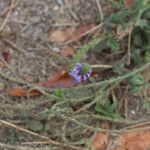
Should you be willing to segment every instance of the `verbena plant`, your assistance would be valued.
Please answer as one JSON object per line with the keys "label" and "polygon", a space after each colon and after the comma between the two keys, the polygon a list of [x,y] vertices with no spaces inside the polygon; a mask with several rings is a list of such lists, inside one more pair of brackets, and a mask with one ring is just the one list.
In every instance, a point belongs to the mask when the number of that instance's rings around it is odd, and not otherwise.
{"label": "verbena plant", "polygon": [[[150,5],[149,5],[147,0],[135,0],[133,5],[130,9],[125,8],[124,4],[124,0],[121,0],[118,2],[111,0],[109,1],[116,10],[117,8],[117,12],[114,13],[105,19],[104,22],[103,28],[107,29],[106,30],[101,36],[102,37],[96,37],[92,38],[90,42],[88,44],[84,44],[77,52],[77,53],[73,58],[70,65],[69,71],[70,71],[74,68],[76,64],[83,60],[86,54],[89,50],[94,52],[95,47],[99,46],[98,47],[99,54],[103,49],[111,49],[111,53],[115,54],[116,53],[121,49],[122,42],[125,46],[125,48],[127,44],[126,39],[127,41],[127,36],[120,40],[117,40],[117,38],[114,32],[114,28],[119,25],[124,30],[128,28],[132,28],[131,41],[130,46],[131,44],[131,60],[134,65],[139,67],[143,64],[148,63],[150,62]],[[128,81],[127,79],[127,84],[130,85],[130,93],[134,94],[147,89],[147,85],[148,85],[143,76],[139,74],[136,75],[132,77],[130,77]],[[95,110],[104,114],[108,116],[113,114],[112,111],[117,107],[116,104],[108,105],[102,105],[97,103]],[[124,69],[126,65],[125,61],[119,61],[113,64],[113,72],[119,74],[117,75],[125,74]]]}

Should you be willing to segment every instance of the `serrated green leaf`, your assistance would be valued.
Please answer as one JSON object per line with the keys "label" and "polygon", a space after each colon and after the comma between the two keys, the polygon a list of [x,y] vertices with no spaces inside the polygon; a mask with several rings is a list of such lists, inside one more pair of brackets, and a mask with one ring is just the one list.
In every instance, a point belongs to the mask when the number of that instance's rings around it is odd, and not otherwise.
{"label": "serrated green leaf", "polygon": [[96,53],[101,53],[102,51],[103,50],[109,47],[107,46],[106,41],[105,39],[104,39],[98,43],[97,42],[97,46],[96,44],[95,47],[91,50],[94,51]]}
{"label": "serrated green leaf", "polygon": [[138,23],[138,26],[142,28],[140,29],[149,28],[149,24],[148,20],[142,19],[140,19]]}
{"label": "serrated green leaf", "polygon": [[133,86],[129,92],[131,93],[129,94],[136,94],[140,92],[142,88],[139,86],[134,86],[134,88]]}
{"label": "serrated green leaf", "polygon": [[143,12],[141,16],[141,18],[146,19],[150,19],[150,8],[149,8]]}
{"label": "serrated green leaf", "polygon": [[137,65],[141,65],[143,61],[143,59],[141,55],[141,49],[135,49],[133,50],[132,51],[132,55],[131,55],[133,62]]}
{"label": "serrated green leaf", "polygon": [[33,131],[42,131],[43,129],[43,125],[40,121],[34,120],[32,120],[27,123],[28,128],[29,128]]}
{"label": "serrated green leaf", "polygon": [[120,76],[123,72],[124,68],[124,64],[120,62],[118,62],[114,64],[113,67],[113,72],[119,74]]}
{"label": "serrated green leaf", "polygon": [[136,34],[134,37],[134,38],[133,42],[135,46],[140,47],[142,46],[143,42],[141,34]]}
{"label": "serrated green leaf", "polygon": [[110,113],[113,112],[111,113],[115,112],[116,108],[117,108],[118,102],[117,101],[113,102],[113,104],[108,108],[110,109],[108,109]]}
{"label": "serrated green leaf", "polygon": [[122,20],[121,15],[120,13],[113,13],[110,18],[111,22],[115,24],[117,24],[121,23]]}
{"label": "serrated green leaf", "polygon": [[126,81],[133,87],[144,85],[147,83],[145,80],[142,75],[138,74],[136,75],[135,75],[131,77]]}
{"label": "serrated green leaf", "polygon": [[114,37],[111,37],[107,39],[107,46],[111,48],[112,52],[113,53],[117,52],[119,48],[119,45],[117,41],[112,38]]}

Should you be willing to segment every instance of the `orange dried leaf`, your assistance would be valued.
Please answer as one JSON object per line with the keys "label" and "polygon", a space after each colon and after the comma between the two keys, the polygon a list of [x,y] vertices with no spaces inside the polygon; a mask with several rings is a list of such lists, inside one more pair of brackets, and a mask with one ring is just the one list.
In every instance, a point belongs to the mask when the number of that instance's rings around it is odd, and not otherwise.
{"label": "orange dried leaf", "polygon": [[128,8],[132,7],[134,2],[134,0],[125,0],[125,7]]}
{"label": "orange dried leaf", "polygon": [[92,145],[95,150],[105,150],[107,146],[107,144],[108,144],[110,140],[110,136],[108,134],[100,132],[97,132],[95,137],[94,138]]}
{"label": "orange dried leaf", "polygon": [[14,88],[9,90],[8,92],[10,96],[16,97],[20,97],[33,96],[37,96],[41,94],[38,90],[33,90],[29,91],[24,89],[25,88],[20,87],[16,87]]}
{"label": "orange dried leaf", "polygon": [[39,83],[41,84],[39,85],[49,88],[66,88],[74,86],[76,83],[74,79],[70,76],[68,72],[64,71],[60,72],[59,72],[52,77],[46,82]]}
{"label": "orange dried leaf", "polygon": [[84,37],[84,34],[92,28],[96,26],[93,24],[88,24],[86,25],[80,26],[77,28],[69,28],[65,30],[58,29],[51,32],[49,38],[48,37],[49,42],[58,42],[58,43],[70,41],[78,41],[83,35]]}
{"label": "orange dried leaf", "polygon": [[88,25],[79,26],[81,27],[77,28],[69,38],[68,41],[78,41],[83,35],[84,37],[84,34],[94,27],[95,27],[95,24],[86,24]]}
{"label": "orange dried leaf", "polygon": [[126,150],[124,149],[133,150],[148,150],[149,147],[150,149],[150,131],[148,130],[149,131],[144,132],[146,131],[140,132],[140,131],[138,132],[124,133],[120,135],[118,139],[115,143],[114,148],[113,150]]}
{"label": "orange dried leaf", "polygon": [[8,91],[9,95],[16,97],[26,96],[26,90],[21,87],[16,87]]}
{"label": "orange dried leaf", "polygon": [[41,92],[35,89],[29,91],[27,91],[27,95],[25,96],[37,96],[41,95]]}
{"label": "orange dried leaf", "polygon": [[72,35],[75,29],[74,28],[70,28],[66,30],[57,29],[51,32],[49,38],[48,37],[49,42],[58,42],[59,43],[67,41],[70,36]]}

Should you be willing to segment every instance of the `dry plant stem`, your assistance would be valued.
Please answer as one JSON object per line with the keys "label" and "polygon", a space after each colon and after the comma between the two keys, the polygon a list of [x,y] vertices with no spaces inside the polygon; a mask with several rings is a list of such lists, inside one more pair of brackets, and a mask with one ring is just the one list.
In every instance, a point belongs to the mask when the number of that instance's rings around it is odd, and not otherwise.
{"label": "dry plant stem", "polygon": [[140,128],[140,126],[146,126],[150,125],[150,121],[144,121],[146,122],[137,123],[137,124],[126,127],[125,129],[131,129],[136,128]]}
{"label": "dry plant stem", "polygon": [[128,54],[127,57],[128,55],[127,65],[130,65],[131,61],[131,39],[132,29],[129,33],[128,38]]}
{"label": "dry plant stem", "polygon": [[8,20],[11,15],[12,11],[14,7],[14,0],[11,0],[11,2],[8,13],[7,13],[6,17],[3,22],[1,26],[0,27],[0,32],[2,32],[4,28],[7,23]]}
{"label": "dry plant stem", "polygon": [[91,65],[91,68],[98,68],[111,69],[112,67],[112,65]]}
{"label": "dry plant stem", "polygon": [[75,20],[78,21],[79,21],[79,19],[72,9],[71,10],[71,5],[70,5],[68,0],[65,0],[65,2],[70,12],[70,13]]}
{"label": "dry plant stem", "polygon": [[[91,114],[92,115],[87,115],[88,117],[93,117],[93,119],[102,120],[112,122],[117,123],[121,124],[119,123],[126,124],[134,124],[140,121],[130,121],[126,119],[114,119],[112,118],[99,115]],[[85,115],[85,116],[86,116],[86,115]]]}
{"label": "dry plant stem", "polygon": [[[1,143],[0,144],[0,148],[5,148],[5,150],[10,150],[8,149],[13,150],[50,150],[50,148],[48,145],[46,148],[46,146],[43,148],[42,148],[28,147],[16,145],[12,145]],[[51,150],[58,150],[58,147],[54,148],[51,148]]]}
{"label": "dry plant stem", "polygon": [[113,87],[111,91],[112,95],[112,99],[114,103],[116,102],[116,98],[115,93]]}
{"label": "dry plant stem", "polygon": [[114,130],[111,130],[99,128],[93,127],[84,123],[80,122],[77,120],[73,118],[66,116],[65,115],[58,112],[59,111],[55,112],[54,111],[52,112],[60,116],[64,119],[75,123],[78,125],[90,130],[94,131],[98,131],[110,133],[114,134],[112,133],[118,134],[116,133],[130,132],[134,132],[142,130],[146,130],[150,129],[150,126],[141,128],[137,128],[129,129],[127,130],[123,128],[123,129],[116,130],[118,129]]}
{"label": "dry plant stem", "polygon": [[47,140],[48,141],[44,144],[51,144],[61,146],[65,146],[69,147],[73,149],[80,150],[81,148],[73,146],[66,144],[60,143],[52,140],[45,136],[39,134],[31,131],[18,126],[8,122],[0,119],[0,123],[7,126],[14,128],[17,130],[30,134],[39,138]]}
{"label": "dry plant stem", "polygon": [[99,86],[110,85],[111,84],[118,83],[118,84],[122,81],[140,72],[141,72],[146,69],[150,66],[150,63],[146,63],[148,64],[145,64],[141,67],[130,72],[124,75],[108,80],[106,80],[99,82],[93,83],[81,86],[75,87],[74,89],[78,90],[82,88],[88,88],[96,86],[96,87]]}
{"label": "dry plant stem", "polygon": [[0,17],[2,17],[8,12],[9,8],[8,6],[4,11],[5,12],[0,13]]}
{"label": "dry plant stem", "polygon": [[52,27],[69,27],[67,26],[71,27],[70,26],[76,27],[80,24],[76,23],[54,23],[56,24],[51,24]]}
{"label": "dry plant stem", "polygon": [[101,5],[99,0],[96,0],[96,1],[99,11],[101,22],[104,20],[104,15],[103,14]]}
{"label": "dry plant stem", "polygon": [[11,72],[17,77],[18,77],[16,73],[11,67],[5,60],[0,58],[0,59],[10,71]]}
{"label": "dry plant stem", "polygon": [[[102,23],[94,27],[86,32],[82,34],[81,34],[79,38],[80,38],[87,35],[88,34],[92,33],[96,30],[100,29],[103,25],[105,23]],[[65,43],[63,44],[67,45],[77,40],[75,39],[68,41]]]}
{"label": "dry plant stem", "polygon": [[124,102],[125,116],[126,120],[128,117],[128,95],[127,97],[128,89],[128,85],[125,90],[125,95]]}
{"label": "dry plant stem", "polygon": [[[52,144],[48,141],[33,141],[35,142],[30,142],[20,143],[23,145],[45,145]],[[72,149],[77,150],[84,150],[84,148],[74,146],[67,144],[61,144],[63,146],[65,146]],[[60,144],[58,144],[59,147]],[[56,144],[55,143],[55,145],[56,145]]]}
{"label": "dry plant stem", "polygon": [[85,105],[81,108],[79,110],[75,111],[75,114],[81,113],[83,111],[88,109],[98,101],[97,99],[95,100],[94,100],[91,102]]}
{"label": "dry plant stem", "polygon": [[25,50],[14,43],[7,39],[4,40],[4,41],[15,49],[19,51],[17,52],[21,52],[26,55],[26,54]]}
{"label": "dry plant stem", "polygon": [[117,29],[116,33],[117,32],[116,34],[119,36],[116,37],[117,41],[119,41],[130,33],[132,33],[132,29],[133,31],[132,27],[127,28],[124,32],[120,31],[121,29],[120,25],[119,27],[118,25]]}
{"label": "dry plant stem", "polygon": [[124,103],[125,111],[125,117],[127,120],[128,116],[128,101],[127,96],[124,100],[125,105]]}
{"label": "dry plant stem", "polygon": [[[7,126],[11,127],[23,132],[30,134],[39,138],[40,138],[44,139],[49,140],[49,138],[45,136],[41,135],[31,131],[18,126],[14,124],[8,122],[0,119],[0,123]],[[54,140],[54,142],[55,142],[55,141]]]}
{"label": "dry plant stem", "polygon": [[1,143],[0,144],[0,148],[4,148],[5,149],[6,148],[8,150],[8,149],[13,150],[32,150],[32,148],[30,147],[20,146],[18,145],[14,146],[16,145],[12,145]]}

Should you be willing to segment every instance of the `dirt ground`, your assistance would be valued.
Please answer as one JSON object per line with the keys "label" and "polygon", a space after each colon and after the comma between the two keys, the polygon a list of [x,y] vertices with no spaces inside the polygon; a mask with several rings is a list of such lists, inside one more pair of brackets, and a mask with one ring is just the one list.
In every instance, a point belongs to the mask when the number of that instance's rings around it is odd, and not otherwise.
{"label": "dirt ground", "polygon": [[[0,0],[0,26],[4,24],[4,26],[0,35],[0,70],[12,79],[0,78],[0,149],[22,149],[29,146],[33,149],[56,149],[60,150],[71,149],[77,149],[78,146],[84,147],[90,139],[95,133],[88,128],[77,126],[69,120],[59,117],[55,118],[53,114],[52,114],[47,110],[55,105],[53,98],[44,95],[33,97],[13,97],[8,94],[9,89],[19,86],[19,80],[28,82],[34,85],[35,84],[46,81],[57,72],[66,69],[71,60],[71,57],[62,58],[61,52],[67,44],[51,41],[51,35],[55,30],[73,28],[77,28],[77,27],[95,23],[99,17],[99,9],[96,0],[12,0],[13,8],[10,10],[11,0]],[[143,97],[137,94],[133,96],[128,96],[128,101],[126,101],[126,97],[121,99],[120,107],[118,110],[125,118],[132,121],[135,120],[140,122],[150,120],[150,112],[143,107]],[[97,89],[88,88],[86,89],[74,91],[70,90],[70,92],[66,91],[66,97],[71,99],[70,102],[63,105],[59,102],[63,107],[62,113],[65,110],[64,114],[68,114],[73,111],[76,111],[79,107],[85,105],[81,103],[77,105],[71,103],[72,99],[78,100],[83,97],[90,97]],[[117,56],[115,57],[107,56],[111,54],[103,51],[101,54],[89,52],[85,59],[91,64],[109,64],[113,63]],[[115,76],[110,69],[104,70],[106,69],[98,71],[96,81],[101,81],[105,79],[110,79]],[[100,0],[104,16],[108,16],[112,11],[107,1]],[[76,41],[70,44],[78,49],[84,43],[91,39],[87,36],[83,41]],[[75,117],[82,122],[82,120],[86,121],[90,125],[96,122],[95,120],[87,119],[89,118],[81,115]],[[116,125],[111,125],[111,130],[125,126],[127,125],[121,123]],[[50,141],[46,143],[34,144],[34,142],[41,141],[39,142],[50,140],[46,138],[48,137],[56,142]],[[124,88],[123,86],[119,94],[115,91],[120,97],[125,94],[121,92]],[[50,89],[50,94],[53,93],[54,89]],[[88,100],[86,100],[84,104],[88,104]],[[7,17],[9,10],[10,13],[7,20]],[[70,103],[72,107],[67,108]],[[15,145],[22,145],[19,147],[15,146]],[[64,143],[60,147],[60,143]],[[16,80],[17,78],[17,82],[12,82]],[[67,127],[68,130],[64,132]],[[7,122],[1,122],[5,120]],[[128,109],[125,108],[127,105]],[[110,58],[107,59],[106,56]]]}

